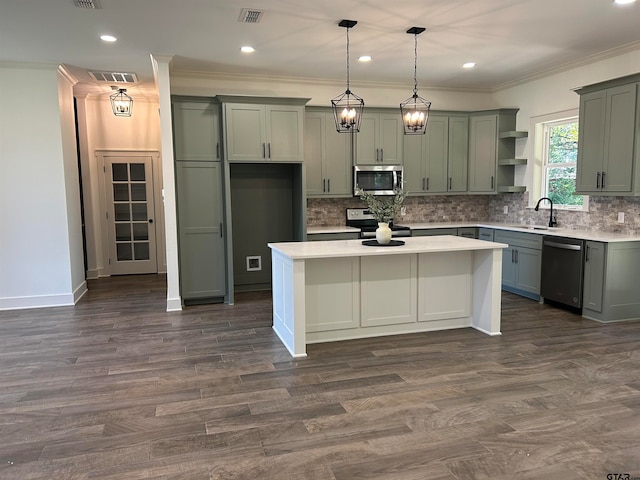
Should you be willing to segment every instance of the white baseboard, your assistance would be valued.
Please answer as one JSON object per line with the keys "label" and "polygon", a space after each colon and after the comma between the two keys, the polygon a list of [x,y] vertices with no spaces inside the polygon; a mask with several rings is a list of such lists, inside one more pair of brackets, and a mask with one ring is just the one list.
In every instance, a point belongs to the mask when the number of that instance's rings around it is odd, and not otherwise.
{"label": "white baseboard", "polygon": [[86,281],[83,281],[74,291],[73,293],[74,305],[77,304],[80,299],[86,294],[88,290]]}
{"label": "white baseboard", "polygon": [[168,298],[167,301],[167,307],[166,311],[168,312],[173,311],[181,311],[182,309],[182,302],[180,297],[175,297],[177,298]]}
{"label": "white baseboard", "polygon": [[38,308],[42,308],[64,306],[74,306],[74,294],[57,294],[55,295],[25,296],[26,297],[10,297],[0,298],[0,310],[12,310]]}

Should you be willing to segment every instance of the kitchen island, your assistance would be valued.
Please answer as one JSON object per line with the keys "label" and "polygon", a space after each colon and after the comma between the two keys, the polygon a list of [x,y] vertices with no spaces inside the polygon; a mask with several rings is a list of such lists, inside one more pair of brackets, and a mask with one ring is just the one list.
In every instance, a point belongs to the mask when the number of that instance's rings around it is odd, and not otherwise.
{"label": "kitchen island", "polygon": [[452,236],[402,238],[405,244],[400,246],[366,246],[359,240],[270,243],[272,259],[273,329],[294,357],[305,357],[307,344],[370,337],[467,327],[471,327],[489,335],[500,335],[500,317],[502,250],[505,244]]}

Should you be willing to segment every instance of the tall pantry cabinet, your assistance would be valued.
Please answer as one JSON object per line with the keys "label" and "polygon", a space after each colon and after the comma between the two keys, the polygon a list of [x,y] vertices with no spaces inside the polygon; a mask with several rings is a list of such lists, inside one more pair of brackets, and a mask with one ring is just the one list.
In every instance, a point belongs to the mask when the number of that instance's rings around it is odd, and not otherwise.
{"label": "tall pantry cabinet", "polygon": [[206,299],[210,301],[214,299],[221,301],[227,293],[223,204],[222,156],[220,140],[220,105],[212,98],[182,97],[172,97],[172,106],[178,228],[180,284],[181,298],[186,302]]}

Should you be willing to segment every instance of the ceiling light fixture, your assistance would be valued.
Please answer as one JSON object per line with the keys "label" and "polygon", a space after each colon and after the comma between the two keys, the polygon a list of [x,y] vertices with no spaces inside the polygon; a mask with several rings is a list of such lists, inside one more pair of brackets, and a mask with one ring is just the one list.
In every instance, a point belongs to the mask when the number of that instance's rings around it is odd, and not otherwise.
{"label": "ceiling light fixture", "polygon": [[118,41],[116,40],[118,39],[114,36],[110,35],[101,35],[100,38],[102,40],[105,42],[109,42],[110,43]]}
{"label": "ceiling light fixture", "polygon": [[372,57],[368,55],[363,55],[358,58],[358,60],[361,62],[370,62],[372,59]]}
{"label": "ceiling light fixture", "polygon": [[132,97],[124,93],[128,90],[112,86],[112,90],[117,90],[117,92],[109,96],[111,104],[113,113],[115,116],[119,116],[130,117],[132,113],[133,101]]}
{"label": "ceiling light fixture", "polygon": [[249,46],[242,46],[240,50],[244,53],[252,53],[256,50],[253,47]]}
{"label": "ceiling light fixture", "polygon": [[431,104],[431,102],[420,97],[417,92],[417,36],[426,30],[424,27],[411,27],[406,33],[414,35],[414,87],[412,96],[400,104],[401,113],[403,122],[405,135],[424,134],[426,130]]}
{"label": "ceiling light fixture", "polygon": [[340,27],[346,28],[346,47],[347,67],[346,72],[347,76],[346,91],[337,97],[331,100],[332,108],[337,132],[344,133],[359,132],[361,120],[364,107],[364,100],[350,91],[349,66],[349,29],[356,25],[358,21],[350,20],[342,20],[339,24]]}
{"label": "ceiling light fixture", "polygon": [[467,62],[462,65],[463,68],[468,69],[474,68],[476,65],[476,63],[474,62]]}
{"label": "ceiling light fixture", "polygon": [[636,0],[613,0],[613,3],[617,5],[626,5],[631,4],[636,2]]}

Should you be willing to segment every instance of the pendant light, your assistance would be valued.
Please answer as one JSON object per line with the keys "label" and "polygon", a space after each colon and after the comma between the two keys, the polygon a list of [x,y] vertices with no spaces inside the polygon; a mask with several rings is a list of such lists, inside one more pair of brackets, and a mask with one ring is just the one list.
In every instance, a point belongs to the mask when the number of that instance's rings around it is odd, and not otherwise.
{"label": "pendant light", "polygon": [[132,113],[133,101],[132,97],[126,94],[126,89],[114,87],[112,85],[112,89],[117,90],[117,92],[109,96],[111,104],[113,113],[115,116],[119,116],[130,117]]}
{"label": "pendant light", "polygon": [[337,132],[344,133],[359,132],[364,105],[364,100],[350,91],[349,76],[349,29],[356,25],[358,21],[350,20],[342,20],[339,24],[340,27],[346,28],[346,36],[347,70],[346,68],[347,78],[346,91],[337,97],[331,100],[332,108]]}
{"label": "pendant light", "polygon": [[426,30],[424,27],[411,27],[406,33],[414,35],[414,88],[412,96],[400,104],[400,106],[405,135],[424,134],[426,130],[431,104],[431,102],[420,97],[417,92],[417,36]]}

